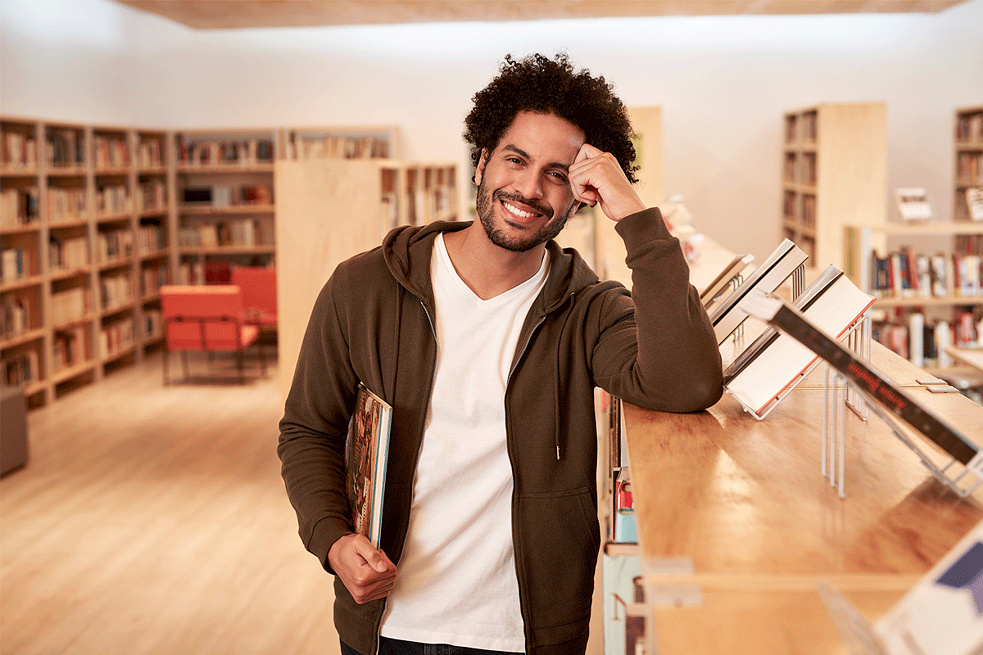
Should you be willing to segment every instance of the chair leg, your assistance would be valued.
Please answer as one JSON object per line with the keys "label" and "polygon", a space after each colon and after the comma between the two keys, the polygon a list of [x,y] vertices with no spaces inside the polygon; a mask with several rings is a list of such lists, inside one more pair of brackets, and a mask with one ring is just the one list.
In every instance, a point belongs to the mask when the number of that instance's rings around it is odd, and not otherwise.
{"label": "chair leg", "polygon": [[185,381],[190,377],[188,364],[187,357],[187,351],[181,351],[182,360],[182,364]]}
{"label": "chair leg", "polygon": [[236,351],[239,374],[241,384],[245,384],[244,368],[243,357],[243,349],[241,348]]}
{"label": "chair leg", "polygon": [[168,351],[165,346],[163,353],[163,367],[162,365],[163,373],[163,382],[165,386],[169,385],[168,366]]}
{"label": "chair leg", "polygon": [[263,346],[261,342],[258,343],[259,354],[261,366],[261,371],[264,378],[266,375],[266,367],[265,356]]}

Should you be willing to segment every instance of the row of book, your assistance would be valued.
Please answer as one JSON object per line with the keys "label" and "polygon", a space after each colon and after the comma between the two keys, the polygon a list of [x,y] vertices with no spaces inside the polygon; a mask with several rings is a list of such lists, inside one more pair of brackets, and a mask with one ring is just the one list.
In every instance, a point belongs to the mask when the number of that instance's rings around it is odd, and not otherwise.
{"label": "row of book", "polygon": [[956,180],[961,183],[968,184],[983,184],[983,155],[978,152],[962,152],[957,155],[956,162]]}
{"label": "row of book", "polygon": [[893,351],[920,367],[948,367],[954,364],[952,357],[947,353],[946,348],[951,346],[964,347],[972,346],[978,344],[983,326],[971,311],[957,313],[953,321],[943,320],[927,320],[922,312],[912,312],[908,314],[905,322],[900,319],[887,322],[876,322],[872,324],[872,337]]}
{"label": "row of book", "polygon": [[154,211],[166,211],[167,207],[167,188],[165,183],[160,180],[151,180],[140,183],[135,189],[135,194],[136,206],[138,210],[143,212]]}
{"label": "row of book", "polygon": [[164,145],[162,139],[150,138],[148,139],[141,139],[137,146],[136,157],[137,166],[141,169],[150,169],[159,168],[164,166]]}
{"label": "row of book", "polygon": [[0,301],[0,339],[7,340],[17,337],[31,330],[31,316],[30,305],[24,297],[11,294],[2,297]]}
{"label": "row of book", "polygon": [[141,271],[141,292],[143,297],[147,297],[159,294],[159,288],[168,284],[168,269],[166,264],[158,263],[154,263],[143,267]]}
{"label": "row of book", "polygon": [[38,153],[36,139],[29,135],[14,131],[5,131],[0,140],[0,163],[5,169],[16,170],[32,170],[37,168],[38,162]]}
{"label": "row of book", "polygon": [[95,214],[98,216],[112,216],[133,212],[133,206],[129,190],[126,185],[107,185],[96,190],[95,197]]}
{"label": "row of book", "polygon": [[157,337],[163,335],[163,316],[160,309],[146,308],[143,314],[143,325],[144,337],[149,338]]}
{"label": "row of book", "polygon": [[96,134],[93,138],[93,160],[97,169],[116,169],[128,167],[130,162],[129,151],[125,137]]}
{"label": "row of book", "polygon": [[203,222],[196,226],[180,228],[178,235],[179,246],[186,248],[210,248],[226,246],[252,247],[263,244],[266,237],[260,221],[245,218],[214,222]]}
{"label": "row of book", "polygon": [[28,277],[31,271],[30,252],[22,248],[15,247],[4,249],[0,254],[0,282],[7,283]]}
{"label": "row of book", "polygon": [[134,332],[132,320],[117,321],[101,327],[99,339],[99,350],[100,358],[107,358],[117,353],[132,347],[134,344]]}
{"label": "row of book", "polygon": [[45,145],[45,153],[47,164],[55,168],[82,168],[85,164],[85,155],[84,132],[69,128],[56,128],[48,127]]}
{"label": "row of book", "polygon": [[237,164],[242,165],[253,165],[273,162],[274,154],[272,139],[254,139],[234,140],[182,141],[177,146],[177,157],[180,164],[200,166]]}
{"label": "row of book", "polygon": [[73,237],[63,238],[52,233],[49,238],[49,265],[52,272],[80,270],[88,266],[89,262],[88,238],[84,237]]}
{"label": "row of book", "polygon": [[871,255],[870,267],[871,292],[878,297],[920,298],[943,297],[975,297],[983,295],[983,259],[980,255],[955,253],[939,253],[931,256],[916,252],[914,248],[906,246],[881,258],[876,252]]}
{"label": "row of book", "polygon": [[100,299],[101,306],[103,310],[110,310],[122,307],[132,302],[134,297],[133,281],[131,276],[128,272],[114,275],[104,275],[99,277]]}
{"label": "row of book", "polygon": [[188,206],[202,206],[225,207],[243,205],[273,205],[273,193],[271,185],[259,184],[247,184],[234,187],[227,185],[192,185],[184,188],[182,194],[183,203]]}
{"label": "row of book", "polygon": [[387,138],[375,136],[310,135],[295,134],[292,139],[288,141],[287,159],[315,159],[324,158],[347,159],[372,158],[389,158],[389,143]]}
{"label": "row of book", "polygon": [[141,256],[150,255],[159,252],[167,247],[166,236],[163,227],[158,224],[145,224],[140,225],[137,231],[137,240],[138,252]]}
{"label": "row of book", "polygon": [[33,223],[39,220],[40,214],[40,201],[38,189],[34,187],[17,187],[0,190],[0,228],[12,228]]}
{"label": "row of book", "polygon": [[134,246],[134,233],[127,229],[114,230],[99,232],[97,242],[96,255],[98,264],[109,264],[132,257]]}
{"label": "row of book", "polygon": [[86,328],[80,325],[66,329],[56,331],[53,337],[52,359],[53,369],[56,372],[78,366],[91,359],[86,348]]}
{"label": "row of book", "polygon": [[49,187],[47,193],[46,208],[49,221],[54,223],[79,221],[88,216],[88,206],[86,189],[82,187]]}
{"label": "row of book", "polygon": [[977,142],[983,140],[983,113],[968,113],[959,116],[956,125],[956,140],[962,142]]}
{"label": "row of book", "polygon": [[785,137],[786,143],[806,142],[809,143],[816,141],[818,132],[818,115],[816,111],[811,111],[800,114],[792,115],[786,117],[786,132]]}
{"label": "row of book", "polygon": [[31,349],[5,357],[2,361],[3,377],[4,384],[8,386],[21,386],[30,384],[40,380],[39,354],[36,350]]}

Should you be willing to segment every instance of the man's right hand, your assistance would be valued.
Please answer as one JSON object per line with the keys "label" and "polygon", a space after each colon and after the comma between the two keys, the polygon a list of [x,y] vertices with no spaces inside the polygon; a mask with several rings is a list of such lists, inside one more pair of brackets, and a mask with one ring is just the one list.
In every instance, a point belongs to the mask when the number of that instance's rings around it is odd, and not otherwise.
{"label": "man's right hand", "polygon": [[337,540],[330,548],[328,556],[329,566],[342,581],[357,603],[361,604],[387,596],[394,586],[396,578],[396,568],[383,551],[375,549],[366,537],[360,534],[351,534]]}

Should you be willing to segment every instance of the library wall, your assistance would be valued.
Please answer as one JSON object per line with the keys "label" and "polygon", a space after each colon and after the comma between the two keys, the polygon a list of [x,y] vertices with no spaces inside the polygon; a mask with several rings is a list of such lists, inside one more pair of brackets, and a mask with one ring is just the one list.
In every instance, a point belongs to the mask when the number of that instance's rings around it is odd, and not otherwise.
{"label": "library wall", "polygon": [[[575,64],[603,73],[629,105],[663,107],[665,194],[682,194],[698,228],[733,250],[751,252],[762,260],[780,239],[782,113],[821,102],[886,101],[888,108],[888,193],[901,186],[927,187],[940,219],[951,219],[953,109],[978,104],[983,86],[983,45],[974,26],[983,23],[983,0],[971,0],[939,14],[855,14],[828,16],[744,16],[343,27],[318,29],[197,31],[100,0],[0,0],[1,111],[9,114],[68,120],[178,128],[241,125],[399,124],[403,134],[404,158],[467,161],[460,133],[471,95],[494,75],[504,53],[567,50]],[[468,166],[460,165],[459,188],[466,189]]]}

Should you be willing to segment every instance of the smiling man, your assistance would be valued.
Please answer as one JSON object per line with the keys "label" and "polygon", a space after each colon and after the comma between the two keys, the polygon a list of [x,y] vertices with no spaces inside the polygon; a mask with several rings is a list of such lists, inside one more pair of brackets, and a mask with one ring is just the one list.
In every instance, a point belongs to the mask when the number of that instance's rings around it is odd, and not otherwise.
{"label": "smiling man", "polygon": [[[527,653],[541,655],[585,653],[600,532],[596,501],[596,439],[593,400],[595,386],[632,403],[661,411],[688,412],[711,406],[722,394],[720,358],[711,324],[691,284],[680,244],[669,233],[657,208],[645,208],[634,189],[632,131],[624,106],[604,79],[573,68],[565,56],[534,55],[518,60],[507,56],[497,77],[478,93],[465,123],[477,184],[477,220],[396,228],[378,248],[339,264],[316,301],[281,422],[278,448],[287,494],[297,513],[304,544],[335,577],[335,621],[345,655]],[[344,485],[344,443],[359,381],[394,406],[380,550],[352,531]],[[562,250],[553,239],[584,204],[600,207],[624,240],[634,289],[599,279],[574,250]]]}

